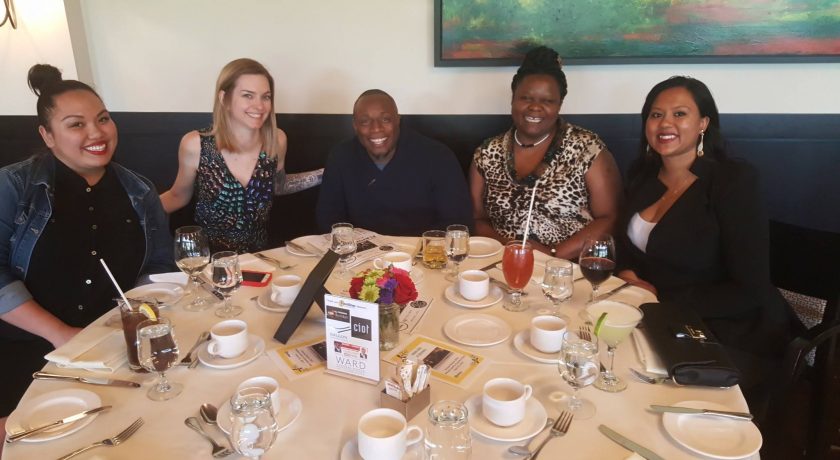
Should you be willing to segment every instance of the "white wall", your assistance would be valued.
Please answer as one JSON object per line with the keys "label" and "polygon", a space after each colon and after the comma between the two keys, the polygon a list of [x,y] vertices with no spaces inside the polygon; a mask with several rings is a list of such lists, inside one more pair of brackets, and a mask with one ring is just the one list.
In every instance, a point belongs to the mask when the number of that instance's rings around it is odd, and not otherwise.
{"label": "white wall", "polygon": [[[434,68],[433,63],[433,0],[261,0],[171,0],[80,0],[93,79],[111,111],[210,111],[215,78],[223,65],[234,58],[248,56],[265,63],[277,80],[277,111],[285,113],[349,113],[355,97],[366,88],[379,87],[393,93],[403,114],[509,113],[509,84],[515,68]],[[637,113],[646,92],[655,83],[673,74],[688,74],[704,80],[712,89],[723,113],[840,113],[840,63],[822,64],[567,66],[570,90],[563,109],[565,113]],[[14,102],[18,114],[31,112],[32,97]],[[48,0],[18,0],[18,3],[44,3]],[[11,33],[2,28],[0,39]],[[23,55],[22,60],[28,62],[36,58]],[[14,77],[24,83],[23,73]]]}

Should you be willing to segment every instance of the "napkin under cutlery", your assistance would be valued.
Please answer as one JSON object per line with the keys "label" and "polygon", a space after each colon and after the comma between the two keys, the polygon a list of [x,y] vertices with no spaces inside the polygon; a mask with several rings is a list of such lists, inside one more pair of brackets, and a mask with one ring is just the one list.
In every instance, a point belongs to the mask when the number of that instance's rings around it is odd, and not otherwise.
{"label": "napkin under cutlery", "polygon": [[648,373],[666,376],[669,374],[665,365],[651,346],[650,342],[642,329],[634,329],[632,332],[632,339],[639,359]]}
{"label": "napkin under cutlery", "polygon": [[112,373],[127,362],[126,346],[122,329],[117,329],[99,325],[91,325],[84,329],[62,346],[46,355],[45,359],[56,364],[60,367],[84,369],[99,372]]}

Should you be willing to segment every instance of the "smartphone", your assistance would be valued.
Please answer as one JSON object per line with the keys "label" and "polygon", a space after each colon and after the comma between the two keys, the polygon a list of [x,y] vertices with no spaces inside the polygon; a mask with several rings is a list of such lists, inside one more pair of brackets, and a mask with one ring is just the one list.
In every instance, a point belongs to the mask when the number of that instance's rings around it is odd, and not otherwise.
{"label": "smartphone", "polygon": [[261,287],[267,286],[270,281],[272,277],[272,273],[268,272],[264,272],[248,270],[241,270],[242,275],[243,279],[242,284],[246,286]]}

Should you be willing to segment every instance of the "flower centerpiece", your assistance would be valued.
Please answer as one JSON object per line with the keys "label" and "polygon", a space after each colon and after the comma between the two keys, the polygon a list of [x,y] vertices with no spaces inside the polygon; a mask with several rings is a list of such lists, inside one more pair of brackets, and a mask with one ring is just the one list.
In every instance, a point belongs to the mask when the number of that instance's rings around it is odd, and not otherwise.
{"label": "flower centerpiece", "polygon": [[351,279],[349,293],[352,298],[379,304],[379,333],[380,349],[384,351],[393,349],[399,343],[399,319],[400,307],[417,299],[418,294],[415,286],[407,271],[390,266],[383,269],[368,269],[358,274]]}

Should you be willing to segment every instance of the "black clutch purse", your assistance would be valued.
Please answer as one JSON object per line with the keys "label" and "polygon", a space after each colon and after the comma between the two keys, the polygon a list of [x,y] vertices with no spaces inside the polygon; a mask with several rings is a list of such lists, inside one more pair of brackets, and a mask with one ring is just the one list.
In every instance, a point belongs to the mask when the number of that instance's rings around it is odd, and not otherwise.
{"label": "black clutch purse", "polygon": [[730,387],[738,384],[740,380],[740,372],[731,361],[723,345],[719,343],[700,317],[693,310],[671,303],[647,303],[640,306],[644,314],[642,323],[652,347],[665,365],[671,377],[677,384],[719,387]]}

